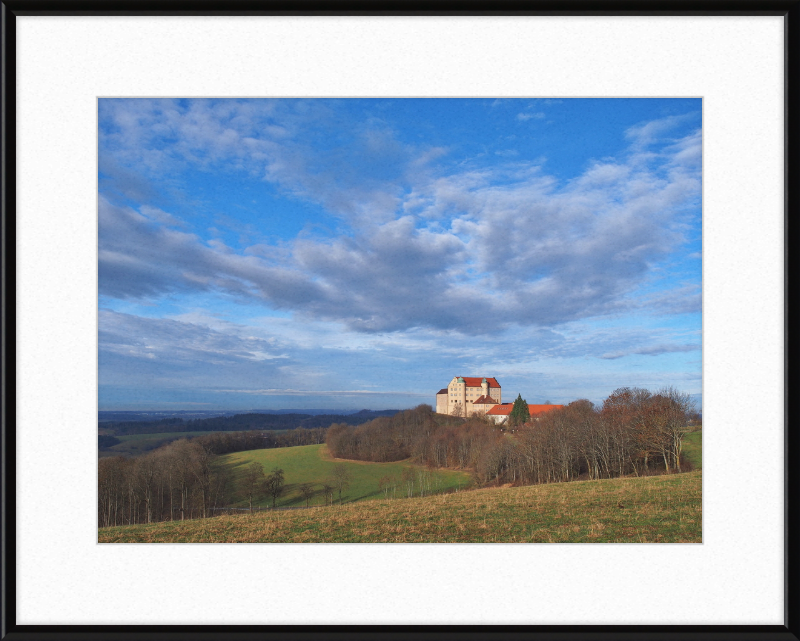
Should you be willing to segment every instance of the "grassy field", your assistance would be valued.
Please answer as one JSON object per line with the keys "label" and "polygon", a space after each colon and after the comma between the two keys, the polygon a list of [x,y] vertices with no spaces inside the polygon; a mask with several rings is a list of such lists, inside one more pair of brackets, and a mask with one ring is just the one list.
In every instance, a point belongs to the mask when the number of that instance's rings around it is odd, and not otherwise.
{"label": "grassy field", "polygon": [[702,469],[702,431],[700,430],[694,432],[690,432],[685,435],[683,443],[683,452],[688,460],[691,462],[695,469]]}
{"label": "grassy field", "polygon": [[[236,485],[248,466],[253,462],[261,463],[265,473],[270,473],[274,467],[283,469],[286,483],[285,494],[277,500],[278,507],[305,506],[305,500],[299,494],[299,483],[307,482],[315,484],[316,490],[320,489],[319,484],[332,477],[333,467],[340,463],[346,465],[352,476],[349,488],[342,493],[342,502],[346,503],[382,497],[383,493],[379,490],[379,481],[384,475],[399,479],[405,468],[419,469],[406,462],[386,463],[361,462],[331,458],[325,445],[309,445],[296,447],[256,450],[233,453],[220,457],[218,464],[228,466],[236,478]],[[462,471],[442,470],[432,470],[431,475],[431,491],[438,492],[466,487],[470,482],[470,475]],[[230,505],[243,507],[248,505],[247,498],[243,491],[237,491]],[[325,500],[319,492],[311,501],[312,505],[321,505]],[[262,496],[254,505],[269,506],[272,500]],[[402,494],[398,487],[397,496]]]}
{"label": "grassy field", "polygon": [[187,521],[99,529],[98,542],[468,542],[701,542],[701,474],[699,470],[687,474],[577,482],[523,487],[480,490],[421,498],[366,501],[339,506],[227,516]]}

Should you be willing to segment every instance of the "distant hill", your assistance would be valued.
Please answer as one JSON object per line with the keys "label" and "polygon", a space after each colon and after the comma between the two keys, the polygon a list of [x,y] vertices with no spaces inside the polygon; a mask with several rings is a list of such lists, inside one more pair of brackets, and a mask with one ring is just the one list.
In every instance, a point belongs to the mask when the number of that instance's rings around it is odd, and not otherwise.
{"label": "distant hill", "polygon": [[[211,418],[221,416],[231,416],[239,414],[300,414],[313,416],[320,415],[349,415],[372,410],[340,409],[327,408],[323,409],[258,409],[236,410],[176,410],[128,411],[98,410],[98,422],[134,422],[157,421],[173,418],[180,418],[186,420]],[[375,411],[375,415],[393,415],[400,410]]]}
{"label": "distant hill", "polygon": [[401,410],[384,410],[378,411],[363,410],[350,414],[324,414],[314,415],[306,413],[294,413],[278,414],[253,412],[249,413],[198,418],[176,416],[149,418],[142,420],[99,420],[98,426],[104,434],[118,436],[136,434],[148,434],[166,432],[225,431],[260,430],[282,430],[300,427],[305,428],[327,427],[334,423],[345,423],[351,425],[359,425],[382,416],[392,416]]}
{"label": "distant hill", "polygon": [[[355,414],[361,411],[372,411],[370,410],[357,410],[352,408],[348,409],[333,409],[329,408],[323,409],[314,409],[298,408],[296,409],[280,409],[276,410],[270,409],[257,409],[238,412],[239,413],[256,413],[279,414],[297,414],[320,415],[346,415]],[[395,413],[400,410],[385,410],[389,412]],[[382,411],[376,411],[377,414]]]}
{"label": "distant hill", "polygon": [[214,411],[196,410],[156,411],[120,411],[98,410],[98,423],[115,422],[148,422],[179,418],[185,420],[203,418],[209,418],[219,416],[230,416],[238,412],[227,410]]}

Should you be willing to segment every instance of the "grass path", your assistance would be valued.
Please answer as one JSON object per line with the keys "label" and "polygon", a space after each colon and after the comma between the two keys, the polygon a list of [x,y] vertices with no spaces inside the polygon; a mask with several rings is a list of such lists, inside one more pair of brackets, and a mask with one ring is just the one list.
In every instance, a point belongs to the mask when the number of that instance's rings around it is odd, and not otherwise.
{"label": "grass path", "polygon": [[695,469],[702,469],[702,431],[689,432],[685,435],[683,443],[683,452],[688,460],[691,462]]}
{"label": "grass path", "polygon": [[[260,462],[266,474],[276,467],[284,470],[286,486],[284,495],[278,499],[277,505],[282,507],[305,506],[305,500],[299,495],[299,484],[306,482],[314,484],[317,493],[310,505],[320,505],[325,501],[319,492],[321,483],[331,477],[335,466],[340,463],[346,465],[352,476],[350,487],[342,493],[342,501],[346,503],[383,497],[379,487],[379,481],[383,475],[398,479],[406,468],[420,469],[407,462],[379,463],[346,460],[330,458],[326,444],[256,450],[228,454],[220,458],[219,464],[228,466],[238,480],[252,462]],[[462,471],[444,470],[432,470],[431,474],[431,489],[435,492],[467,487],[471,480],[470,475]],[[232,506],[247,506],[247,498],[241,490],[236,490]],[[271,499],[262,496],[254,505],[271,506]],[[401,496],[399,488],[396,496]]]}
{"label": "grass path", "polygon": [[701,542],[701,471],[686,474],[564,483],[545,485],[481,490],[413,499],[366,501],[340,506],[217,517],[190,521],[99,529],[99,542],[558,542]]}

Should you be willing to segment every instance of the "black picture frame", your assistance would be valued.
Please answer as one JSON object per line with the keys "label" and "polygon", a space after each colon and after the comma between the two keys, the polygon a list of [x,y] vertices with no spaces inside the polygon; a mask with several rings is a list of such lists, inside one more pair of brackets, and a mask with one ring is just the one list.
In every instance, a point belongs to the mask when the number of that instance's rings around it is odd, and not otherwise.
{"label": "black picture frame", "polygon": [[[2,181],[2,255],[3,277],[2,306],[2,511],[2,639],[132,639],[242,639],[347,640],[388,639],[472,639],[513,641],[523,639],[570,641],[664,640],[699,641],[781,641],[800,638],[798,584],[799,532],[794,520],[798,513],[798,474],[790,464],[798,460],[798,436],[789,425],[788,309],[791,299],[789,280],[790,214],[798,214],[800,163],[800,99],[798,95],[800,63],[800,0],[703,0],[696,2],[680,0],[576,0],[513,2],[455,2],[409,3],[364,1],[327,3],[323,0],[206,2],[195,0],[2,0]],[[16,575],[15,388],[16,353],[15,348],[15,178],[16,16],[120,15],[169,16],[214,15],[446,15],[673,16],[738,16],[769,15],[785,17],[785,192],[784,196],[785,262],[784,374],[786,383],[784,397],[785,436],[784,577],[785,608],[783,625],[676,625],[440,626],[204,626],[140,625],[75,626],[23,625],[16,624]]]}

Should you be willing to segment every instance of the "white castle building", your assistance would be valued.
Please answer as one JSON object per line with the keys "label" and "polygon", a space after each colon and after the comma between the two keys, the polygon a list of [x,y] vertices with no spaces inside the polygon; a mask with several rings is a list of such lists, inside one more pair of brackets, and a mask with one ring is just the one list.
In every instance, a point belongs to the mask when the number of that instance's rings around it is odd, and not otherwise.
{"label": "white castle building", "polygon": [[468,417],[475,413],[487,413],[496,406],[502,404],[502,397],[501,386],[495,378],[479,377],[463,377],[457,376],[452,379],[448,385],[436,394],[436,413],[455,415]]}

